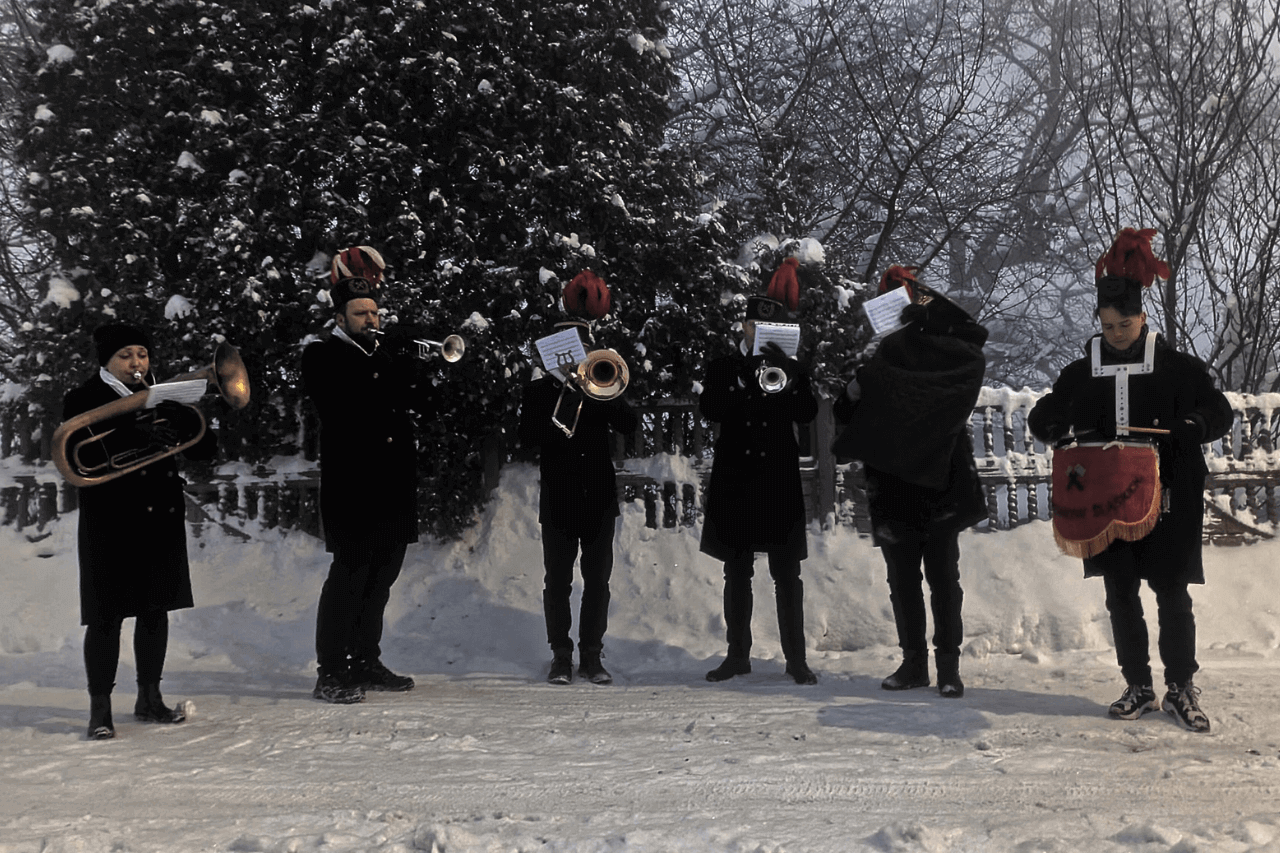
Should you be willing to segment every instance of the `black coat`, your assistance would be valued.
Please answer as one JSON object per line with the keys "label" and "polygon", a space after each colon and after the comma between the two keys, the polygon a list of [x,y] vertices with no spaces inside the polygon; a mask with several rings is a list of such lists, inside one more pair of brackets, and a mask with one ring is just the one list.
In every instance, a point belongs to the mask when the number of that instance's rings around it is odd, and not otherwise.
{"label": "black coat", "polygon": [[878,545],[904,540],[907,536],[957,532],[988,517],[967,427],[984,380],[987,330],[952,303],[941,299],[914,310],[915,320],[884,338],[870,360],[856,372],[862,396],[853,404],[843,394],[836,406],[836,416],[850,422],[832,447],[837,457],[864,461],[874,542]]}
{"label": "black coat", "polygon": [[800,473],[795,424],[809,424],[818,412],[807,374],[792,365],[788,367],[791,383],[787,389],[771,395],[762,391],[754,374],[760,360],[738,353],[710,362],[699,402],[702,415],[720,425],[706,497],[700,551],[724,561],[744,552],[776,552],[795,560],[807,559],[806,510]]}
{"label": "black coat", "polygon": [[[1193,442],[1179,446],[1175,440],[1157,440],[1161,482],[1169,507],[1150,534],[1138,542],[1115,541],[1106,551],[1084,561],[1086,577],[1102,575],[1114,564],[1134,564],[1141,578],[1191,583],[1204,583],[1202,556],[1203,493],[1207,469],[1200,443],[1223,437],[1232,427],[1235,414],[1225,396],[1215,388],[1204,364],[1194,357],[1174,350],[1157,336],[1153,373],[1129,375],[1130,426],[1169,428],[1190,417],[1200,428]],[[1115,378],[1092,376],[1090,356],[1066,365],[1049,394],[1040,399],[1027,419],[1034,436],[1049,444],[1063,437],[1070,430],[1082,438],[1091,433],[1107,440],[1115,436]],[[1103,364],[1126,362],[1110,354],[1104,347]],[[1140,345],[1128,362],[1142,361]]]}
{"label": "black coat", "polygon": [[382,345],[370,355],[354,344],[333,336],[306,346],[302,360],[302,376],[306,393],[318,410],[321,427],[321,514],[327,550],[342,549],[357,552],[377,544],[416,542],[419,534],[417,456],[413,411],[428,417],[435,416],[434,390],[424,363],[403,352],[394,354]]}
{"label": "black coat", "polygon": [[564,400],[558,419],[572,428],[578,401],[583,400],[582,410],[572,439],[551,421],[562,386],[561,380],[549,375],[526,385],[522,397],[519,426],[519,437],[523,448],[539,450],[540,481],[539,522],[569,533],[589,535],[598,530],[601,523],[615,518],[620,514],[612,453],[615,434],[625,435],[635,431],[639,418],[621,396],[607,402],[585,398],[571,388],[565,390]]}
{"label": "black coat", "polygon": [[[78,537],[81,622],[86,625],[162,610],[169,611],[193,606],[186,540],[186,507],[184,485],[174,456],[169,456],[112,480],[78,489],[79,516]],[[77,432],[68,441],[69,448],[90,433],[99,434],[115,430],[102,441],[108,453],[146,446],[145,438],[135,430],[136,415],[130,413]],[[63,420],[122,398],[96,374],[64,397]],[[211,430],[184,454],[191,458],[211,458],[216,452],[216,440]],[[189,411],[178,431],[189,438],[198,427],[192,420],[195,414]],[[84,462],[96,463],[101,444],[87,447]]]}

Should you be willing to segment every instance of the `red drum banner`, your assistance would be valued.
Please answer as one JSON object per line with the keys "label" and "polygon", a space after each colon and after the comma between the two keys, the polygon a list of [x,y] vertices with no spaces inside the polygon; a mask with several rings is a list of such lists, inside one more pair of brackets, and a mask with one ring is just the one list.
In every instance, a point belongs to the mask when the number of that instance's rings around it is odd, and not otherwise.
{"label": "red drum banner", "polygon": [[1132,541],[1141,539],[1151,532],[1159,518],[1161,503],[1158,453],[1153,445],[1134,442],[1080,443],[1053,452],[1052,489],[1052,520],[1055,540],[1063,554],[1086,559],[1102,552],[1116,539]]}

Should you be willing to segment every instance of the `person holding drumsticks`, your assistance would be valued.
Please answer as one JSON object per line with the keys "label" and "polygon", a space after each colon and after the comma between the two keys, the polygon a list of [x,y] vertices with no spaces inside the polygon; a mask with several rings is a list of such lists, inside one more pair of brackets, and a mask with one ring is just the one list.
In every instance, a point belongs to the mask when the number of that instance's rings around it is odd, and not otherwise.
{"label": "person holding drumsticks", "polygon": [[[1109,708],[1110,717],[1132,720],[1161,707],[1189,730],[1208,733],[1211,722],[1198,703],[1195,621],[1188,585],[1205,582],[1201,551],[1204,486],[1207,470],[1201,446],[1229,432],[1235,417],[1225,396],[1215,388],[1204,363],[1175,349],[1148,327],[1141,294],[1158,277],[1168,279],[1169,266],[1155,258],[1150,243],[1156,230],[1124,228],[1096,265],[1097,317],[1102,329],[1085,344],[1086,356],[1065,366],[1050,393],[1040,399],[1027,418],[1032,434],[1049,445],[1073,437],[1106,441],[1146,437],[1156,443],[1163,508],[1149,533],[1135,540],[1117,538],[1096,554],[1084,558],[1085,576],[1103,578],[1118,662],[1128,687]],[[1143,579],[1155,594],[1158,611],[1159,647],[1167,690],[1161,703],[1154,694],[1147,627],[1139,594]]]}

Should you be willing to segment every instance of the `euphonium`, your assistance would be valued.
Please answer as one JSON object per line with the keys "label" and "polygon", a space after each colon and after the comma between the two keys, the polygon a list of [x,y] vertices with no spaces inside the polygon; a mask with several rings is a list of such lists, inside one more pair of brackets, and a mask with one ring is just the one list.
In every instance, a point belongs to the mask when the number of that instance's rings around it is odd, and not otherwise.
{"label": "euphonium", "polygon": [[[68,482],[79,487],[93,486],[119,477],[191,447],[202,438],[206,430],[206,419],[197,407],[191,406],[199,421],[199,428],[194,437],[165,448],[131,448],[107,457],[106,461],[92,466],[81,462],[81,454],[87,446],[102,441],[115,430],[109,429],[80,440],[68,449],[68,444],[72,435],[93,425],[144,409],[153,389],[148,388],[70,418],[60,425],[53,434],[51,454],[56,467]],[[249,403],[251,390],[247,372],[237,350],[224,342],[217,347],[213,362],[203,369],[175,377],[172,382],[204,380],[212,384],[217,393],[233,408],[240,409]]]}
{"label": "euphonium", "polygon": [[[622,394],[629,383],[629,369],[624,359],[613,349],[602,348],[590,351],[584,359],[578,363],[563,384],[552,417],[552,422],[564,432],[566,436],[572,438],[576,430],[585,398],[603,401],[613,399]],[[582,394],[571,425],[565,425],[558,417],[565,390],[571,385]]]}

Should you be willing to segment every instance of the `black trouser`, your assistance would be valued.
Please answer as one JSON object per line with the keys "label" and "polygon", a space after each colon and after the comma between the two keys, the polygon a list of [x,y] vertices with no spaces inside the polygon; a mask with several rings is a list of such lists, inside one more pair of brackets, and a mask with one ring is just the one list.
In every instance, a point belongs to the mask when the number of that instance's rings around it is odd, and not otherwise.
{"label": "black trouser", "polygon": [[926,633],[926,618],[922,580],[927,580],[930,591],[930,602],[934,625],[933,645],[937,654],[958,656],[963,638],[962,610],[963,592],[960,585],[958,531],[915,536],[891,544],[881,544],[881,551],[886,563],[889,588],[900,648],[905,652],[927,652]]}
{"label": "black trouser", "polygon": [[[1153,683],[1149,652],[1149,637],[1140,594],[1141,580],[1133,569],[1108,569],[1104,575],[1106,602],[1112,627],[1117,659],[1127,683],[1137,685],[1149,685]],[[1185,685],[1198,669],[1195,653],[1196,631],[1191,599],[1186,583],[1175,582],[1147,581],[1156,597],[1159,633],[1158,645],[1166,684]]]}
{"label": "black trouser", "polygon": [[[84,639],[84,657],[88,682],[88,691],[91,696],[110,695],[114,686],[118,665],[123,617],[93,623],[86,627]],[[161,679],[167,649],[168,627],[168,611],[158,610],[136,616],[133,640],[137,680],[138,684],[158,683]]]}
{"label": "black trouser", "polygon": [[[768,566],[774,585],[780,641],[784,657],[788,663],[804,663],[806,659],[804,624],[803,585],[800,575],[800,560],[778,551],[769,551]],[[751,624],[753,605],[754,552],[746,551],[735,555],[724,563],[724,614],[727,627],[728,658],[749,658],[752,644]]]}
{"label": "black trouser", "polygon": [[322,589],[317,612],[316,645],[318,667],[322,673],[340,672],[348,667],[347,658],[373,660],[380,659],[384,612],[390,596],[390,591],[401,571],[407,548],[405,543],[376,543],[357,549],[336,547],[330,570]]}
{"label": "black trouser", "polygon": [[572,626],[571,598],[574,564],[581,550],[580,570],[583,584],[579,621],[579,649],[589,652],[600,652],[607,627],[610,598],[609,584],[614,560],[615,517],[601,519],[592,531],[573,533],[544,523],[541,528],[544,563],[544,581],[543,600],[548,642],[555,654],[571,654],[573,647],[570,631]]}

